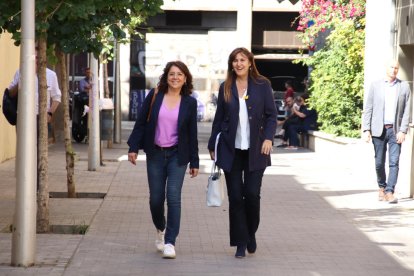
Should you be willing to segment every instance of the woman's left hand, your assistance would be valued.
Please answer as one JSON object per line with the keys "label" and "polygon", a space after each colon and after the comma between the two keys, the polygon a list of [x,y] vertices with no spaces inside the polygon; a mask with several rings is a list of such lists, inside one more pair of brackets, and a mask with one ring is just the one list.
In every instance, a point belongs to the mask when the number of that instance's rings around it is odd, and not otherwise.
{"label": "woman's left hand", "polygon": [[271,153],[272,149],[272,141],[270,140],[264,140],[263,144],[262,145],[261,153],[267,155],[269,155]]}
{"label": "woman's left hand", "polygon": [[191,176],[191,178],[196,177],[198,174],[199,169],[197,168],[190,168],[190,171],[189,172]]}

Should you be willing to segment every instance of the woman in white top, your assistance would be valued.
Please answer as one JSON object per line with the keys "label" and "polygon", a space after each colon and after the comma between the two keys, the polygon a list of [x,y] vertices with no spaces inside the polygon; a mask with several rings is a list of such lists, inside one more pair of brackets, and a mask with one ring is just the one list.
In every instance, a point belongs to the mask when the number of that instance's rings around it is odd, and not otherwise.
{"label": "woman in white top", "polygon": [[229,200],[230,236],[230,246],[237,246],[235,257],[244,258],[246,249],[251,254],[255,252],[257,247],[255,235],[260,221],[260,192],[263,174],[266,167],[270,165],[270,156],[274,134],[276,129],[276,121],[277,115],[271,86],[269,81],[257,71],[252,53],[244,48],[236,48],[230,55],[228,61],[228,70],[226,80],[221,84],[218,96],[217,109],[212,127],[212,131],[209,141],[208,147],[212,159],[214,159],[215,142],[217,135],[221,133],[218,144],[216,164],[224,170]]}

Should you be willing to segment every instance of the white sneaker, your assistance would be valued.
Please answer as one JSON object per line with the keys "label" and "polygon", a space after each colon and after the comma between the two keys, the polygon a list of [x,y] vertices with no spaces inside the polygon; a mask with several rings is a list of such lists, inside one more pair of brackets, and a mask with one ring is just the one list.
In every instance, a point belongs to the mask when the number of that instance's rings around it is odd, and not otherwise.
{"label": "white sneaker", "polygon": [[170,244],[165,244],[163,252],[163,258],[171,259],[175,259],[176,257],[175,249],[174,245]]}
{"label": "white sneaker", "polygon": [[165,230],[163,231],[157,230],[157,239],[155,240],[155,244],[157,251],[163,252],[164,248],[164,242]]}

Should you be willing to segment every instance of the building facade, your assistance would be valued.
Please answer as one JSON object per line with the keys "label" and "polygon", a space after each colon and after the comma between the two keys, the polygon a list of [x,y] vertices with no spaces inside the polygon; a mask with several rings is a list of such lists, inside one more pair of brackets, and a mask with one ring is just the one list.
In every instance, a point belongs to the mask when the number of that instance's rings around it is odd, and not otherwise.
{"label": "building facade", "polygon": [[[156,85],[166,63],[172,60],[181,60],[187,64],[194,78],[195,96],[199,101],[199,113],[200,120],[211,120],[215,110],[207,108],[217,94],[220,83],[225,79],[228,55],[235,47],[245,47],[249,49],[255,54],[256,62],[259,72],[269,78],[284,76],[295,76],[299,85],[307,74],[307,68],[298,64],[292,64],[292,60],[301,57],[298,53],[303,47],[302,43],[297,39],[296,22],[301,6],[301,1],[233,0],[220,1],[216,0],[195,1],[185,0],[176,1],[164,1],[162,8],[164,12],[149,19],[147,25],[151,27],[152,31],[143,33],[144,37],[135,36],[131,45],[130,60],[130,105],[128,111],[124,106],[123,114],[129,113],[124,119],[135,120],[140,105],[137,101],[142,102],[146,91]],[[285,89],[283,87],[274,90]]]}
{"label": "building facade", "polygon": [[[14,45],[10,35],[7,33],[2,33],[0,36],[0,59],[2,62],[2,67],[0,77],[0,99],[3,99],[4,90],[10,83],[16,71],[19,66],[20,54],[19,48]],[[15,157],[16,153],[16,128],[10,125],[2,114],[0,116],[0,163],[8,159]],[[0,102],[0,107],[2,104]]]}

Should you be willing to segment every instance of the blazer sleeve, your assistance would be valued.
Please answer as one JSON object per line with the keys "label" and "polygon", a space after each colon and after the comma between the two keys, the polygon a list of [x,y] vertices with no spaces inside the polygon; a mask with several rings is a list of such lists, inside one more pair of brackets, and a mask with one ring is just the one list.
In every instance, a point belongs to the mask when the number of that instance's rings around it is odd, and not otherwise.
{"label": "blazer sleeve", "polygon": [[265,106],[264,110],[265,122],[265,139],[273,141],[276,130],[277,124],[276,119],[277,121],[277,112],[271,87],[269,83],[265,92]]}
{"label": "blazer sleeve", "polygon": [[374,88],[374,84],[371,84],[368,94],[363,112],[362,131],[371,131],[371,126],[373,107],[373,102]]}
{"label": "blazer sleeve", "polygon": [[405,99],[404,105],[404,109],[403,116],[401,122],[400,128],[399,132],[400,131],[404,133],[407,133],[410,119],[410,111],[411,95],[411,91],[409,86],[407,82],[402,82],[402,85],[404,85],[404,92],[405,90],[404,97],[404,101]]}
{"label": "blazer sleeve", "polygon": [[9,90],[13,88],[15,86],[19,84],[20,78],[20,72],[21,71],[17,70],[14,75],[12,82],[9,84],[8,88]]}
{"label": "blazer sleeve", "polygon": [[50,87],[50,96],[52,99],[52,101],[59,102],[61,102],[61,95],[62,95],[61,91],[59,87],[57,76],[55,72],[50,70],[48,73],[49,79],[47,80],[48,84]]}
{"label": "blazer sleeve", "polygon": [[191,101],[191,108],[189,124],[189,132],[190,152],[190,168],[199,168],[199,164],[198,145],[197,122],[197,102],[198,101],[195,100]]}
{"label": "blazer sleeve", "polygon": [[139,113],[133,129],[131,133],[127,142],[129,146],[129,151],[127,152],[131,152],[138,153],[139,149],[143,149],[146,122],[151,100],[154,94],[154,89],[152,89],[145,99],[141,109]]}
{"label": "blazer sleeve", "polygon": [[218,134],[221,130],[221,125],[223,121],[225,113],[224,89],[224,84],[221,84],[218,95],[217,106],[215,116],[212,125],[212,129],[208,144],[208,150],[210,151],[214,151],[215,149],[215,144],[216,138]]}

